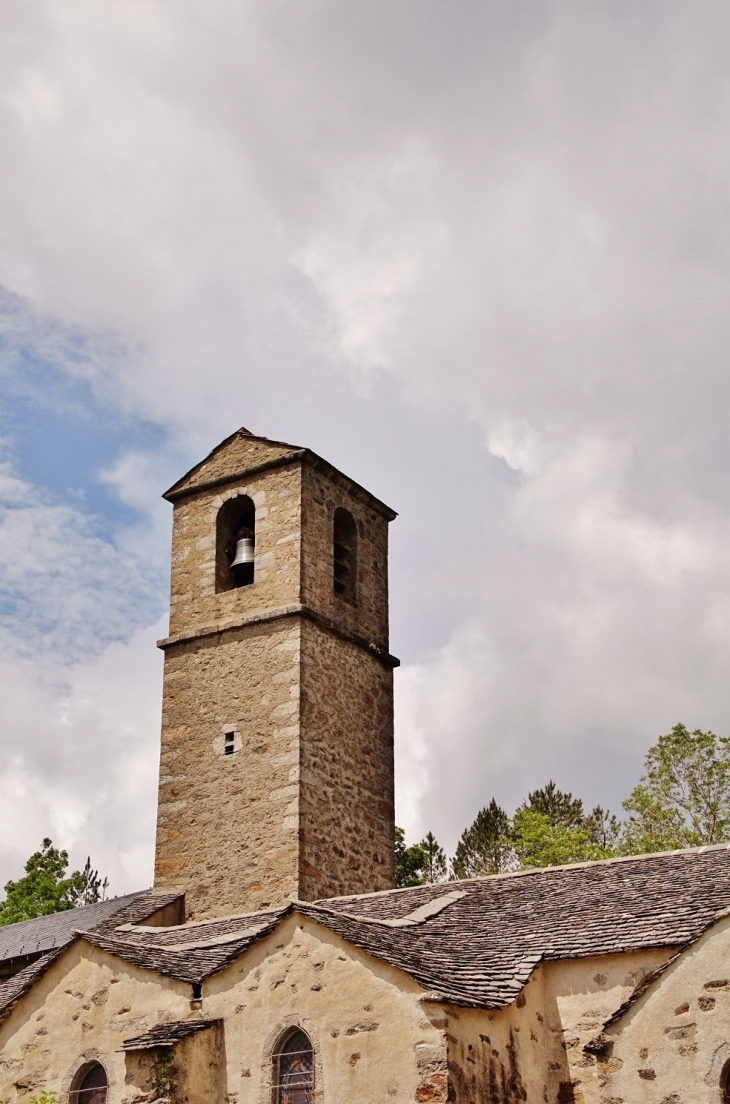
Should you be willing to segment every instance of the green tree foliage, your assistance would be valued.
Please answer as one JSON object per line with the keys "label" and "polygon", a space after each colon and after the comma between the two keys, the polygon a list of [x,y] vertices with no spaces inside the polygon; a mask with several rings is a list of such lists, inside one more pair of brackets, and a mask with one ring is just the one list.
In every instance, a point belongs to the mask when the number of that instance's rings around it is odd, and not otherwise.
{"label": "green tree foliage", "polygon": [[396,825],[395,832],[395,880],[397,889],[424,884],[423,870],[425,858],[419,845],[405,846],[405,831]]}
{"label": "green tree foliage", "polygon": [[103,899],[108,885],[107,878],[102,881],[97,871],[92,870],[89,858],[83,871],[76,871],[67,877],[68,853],[53,846],[50,838],[44,838],[41,850],[32,854],[25,865],[25,876],[16,881],[8,881],[5,886],[5,899],[0,905],[0,926],[85,905]]}
{"label": "green tree foliage", "polygon": [[620,849],[623,825],[616,816],[599,806],[595,806],[591,813],[583,819],[583,824],[587,831],[591,842],[599,846],[608,854],[616,854]]}
{"label": "green tree foliage", "polygon": [[623,847],[625,853],[640,853],[724,842],[730,838],[730,738],[699,730],[689,731],[684,724],[677,724],[648,751],[645,759],[644,774],[623,805],[630,816],[626,826]]}
{"label": "green tree foliage", "polygon": [[434,883],[446,880],[447,874],[447,864],[445,852],[431,832],[418,844],[406,847],[404,830],[396,825],[395,834],[395,865],[396,887],[400,888]]}
{"label": "green tree foliage", "polygon": [[444,850],[430,831],[419,845],[424,857],[424,870],[426,883],[431,884],[446,881],[448,875],[446,854]]}
{"label": "green tree foliage", "polygon": [[618,821],[598,805],[588,817],[584,815],[582,800],[558,789],[554,781],[550,780],[543,788],[531,792],[515,813],[510,828],[510,837],[520,868],[526,869],[606,858],[614,854],[619,828]]}
{"label": "green tree foliage", "polygon": [[578,824],[569,827],[562,823],[552,823],[547,815],[524,805],[515,812],[511,828],[511,840],[521,869],[552,866],[605,858],[612,853],[593,841],[583,818]]}
{"label": "green tree foliage", "polygon": [[480,810],[470,827],[464,831],[457,845],[452,864],[453,876],[458,879],[476,877],[503,872],[514,867],[514,852],[510,840],[511,828],[510,819],[493,797],[488,806]]}
{"label": "green tree foliage", "polygon": [[561,826],[568,829],[580,827],[584,822],[583,804],[580,799],[574,799],[571,793],[566,793],[559,790],[554,781],[550,780],[546,786],[541,789],[531,792],[521,808],[544,816],[553,827]]}

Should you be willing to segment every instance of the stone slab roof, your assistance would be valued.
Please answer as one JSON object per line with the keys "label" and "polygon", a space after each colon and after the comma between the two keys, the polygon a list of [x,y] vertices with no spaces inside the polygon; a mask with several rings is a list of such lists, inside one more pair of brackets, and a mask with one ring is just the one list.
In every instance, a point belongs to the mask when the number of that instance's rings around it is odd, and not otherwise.
{"label": "stone slab roof", "polygon": [[155,894],[146,890],[84,907],[52,914],[0,928],[0,947],[4,952],[2,961],[42,953],[27,966],[0,985],[0,1021],[5,1017],[13,1006],[60,955],[67,946],[82,934],[95,930],[102,933],[110,927],[114,929],[121,923],[139,924],[159,910],[180,899],[179,893]]}
{"label": "stone slab roof", "polygon": [[246,950],[257,940],[272,932],[280,920],[292,910],[291,905],[279,909],[227,917],[166,928],[147,927],[126,923],[101,932],[86,933],[85,938],[95,946],[142,968],[153,970],[172,978],[193,984],[201,982],[222,968]]}
{"label": "stone slab roof", "polygon": [[[540,962],[663,947],[673,952],[693,942],[730,907],[730,845],[574,865],[316,902],[295,902],[285,908],[165,928],[145,927],[129,918],[123,923],[110,921],[83,936],[88,942],[137,966],[189,983],[202,983],[276,928],[281,919],[294,910],[327,928],[355,946],[410,975],[425,989],[425,998],[466,1006],[496,1008],[511,1004]],[[0,1013],[6,988],[21,978],[20,974],[0,988]]]}
{"label": "stone slab roof", "polygon": [[46,952],[70,941],[78,930],[91,930],[136,902],[141,903],[149,898],[148,890],[126,895],[76,909],[71,909],[0,927],[0,961]]}
{"label": "stone slab roof", "polygon": [[126,1040],[122,1043],[121,1050],[128,1051],[169,1047],[182,1040],[209,1028],[218,1026],[223,1022],[219,1020],[206,1020],[179,1021],[160,1024],[143,1034]]}
{"label": "stone slab roof", "polygon": [[[350,941],[406,971],[425,987],[459,1003],[496,1007],[512,1002],[538,962],[616,953],[653,947],[676,948],[692,942],[730,906],[730,846],[703,848],[536,870],[463,882],[324,901],[300,909]],[[464,896],[421,924],[403,929],[385,926],[436,899],[453,887],[464,891]]]}

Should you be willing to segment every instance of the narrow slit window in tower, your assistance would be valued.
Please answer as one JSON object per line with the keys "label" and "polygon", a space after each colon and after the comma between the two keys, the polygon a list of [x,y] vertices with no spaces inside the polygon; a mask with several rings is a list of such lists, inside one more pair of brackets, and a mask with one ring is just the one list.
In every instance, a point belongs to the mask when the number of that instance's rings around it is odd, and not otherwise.
{"label": "narrow slit window in tower", "polygon": [[224,735],[224,751],[225,755],[231,755],[234,753],[235,743],[235,731],[226,731]]}
{"label": "narrow slit window in tower", "polygon": [[333,586],[336,593],[341,595],[348,601],[354,604],[356,589],[357,563],[357,528],[353,516],[345,509],[340,507],[335,510],[333,533]]}

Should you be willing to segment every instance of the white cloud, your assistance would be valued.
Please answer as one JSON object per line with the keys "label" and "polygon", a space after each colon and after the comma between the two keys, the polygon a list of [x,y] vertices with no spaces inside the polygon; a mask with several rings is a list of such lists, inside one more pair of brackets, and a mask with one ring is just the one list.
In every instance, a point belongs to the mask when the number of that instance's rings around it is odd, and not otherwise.
{"label": "white cloud", "polygon": [[61,670],[39,660],[5,660],[0,667],[3,694],[0,703],[0,724],[4,733],[0,767],[0,878],[17,877],[25,860],[46,835],[70,851],[72,868],[81,867],[89,853],[93,862],[110,879],[111,891],[117,894],[151,884],[161,692],[161,660],[154,643],[165,630],[164,619],[151,628],[135,633],[128,642],[109,644],[98,657]]}
{"label": "white cloud", "polygon": [[147,624],[160,601],[155,589],[156,563],[150,563],[123,539],[116,544],[100,536],[94,518],[20,478],[7,459],[0,467],[0,635],[2,644],[0,714],[0,882],[21,872],[23,862],[47,834],[59,845],[71,848],[72,860],[83,863],[86,851],[110,877],[115,893],[150,880],[150,860],[155,801],[155,770],[159,741],[161,662],[153,641],[165,632],[165,618],[151,629],[134,627]]}
{"label": "white cloud", "polygon": [[[64,324],[34,327],[34,349],[85,379],[126,414],[156,421],[195,455],[242,422],[325,449],[309,432],[339,443],[343,467],[355,461],[383,477],[379,493],[411,486],[414,499],[397,503],[410,536],[393,559],[393,586],[412,596],[406,623],[450,626],[413,631],[400,691],[402,807],[413,832],[432,825],[451,838],[492,791],[511,802],[548,774],[615,805],[651,738],[677,719],[728,730],[728,581],[725,562],[730,485],[726,426],[730,256],[727,189],[730,106],[725,60],[730,14],[718,0],[611,5],[563,0],[553,5],[338,3],[136,1],[118,6],[40,2],[9,7],[0,41],[0,138],[7,162],[0,184],[0,282]],[[54,647],[68,657],[139,628],[147,582],[164,568],[167,513],[151,502],[165,457],[134,447],[107,468],[106,485],[149,520],[101,542],[90,519],[23,487],[6,474],[0,553],[16,649]],[[404,409],[437,412],[439,432],[386,441],[368,402],[389,385]],[[351,390],[367,398],[343,429],[337,395]],[[84,809],[58,795],[69,833]],[[143,594],[130,626],[124,595]],[[51,696],[37,717],[52,719],[59,698]],[[475,423],[485,450],[463,443]],[[48,569],[59,546],[68,547],[54,574]]]}
{"label": "white cloud", "polygon": [[[415,799],[405,805],[411,836],[433,828],[453,846],[460,831],[493,794],[511,807],[551,776],[595,802],[610,802],[616,811],[638,777],[646,744],[679,720],[701,727],[716,727],[728,715],[724,672],[730,640],[730,568],[726,557],[730,520],[722,510],[698,519],[679,510],[670,523],[630,506],[625,491],[627,458],[604,441],[578,440],[522,482],[501,525],[501,548],[482,562],[481,604],[447,644],[404,673],[404,705],[409,755],[422,765]],[[407,794],[415,783],[405,780]]]}

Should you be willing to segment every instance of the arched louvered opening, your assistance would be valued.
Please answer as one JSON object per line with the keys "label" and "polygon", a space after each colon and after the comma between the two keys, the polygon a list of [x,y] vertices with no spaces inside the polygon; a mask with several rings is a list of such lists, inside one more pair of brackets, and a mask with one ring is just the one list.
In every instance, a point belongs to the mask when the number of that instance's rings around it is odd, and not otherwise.
{"label": "arched louvered opening", "polygon": [[223,592],[252,584],[254,580],[255,520],[255,507],[251,497],[241,494],[225,502],[218,512],[216,528],[216,592]]}
{"label": "arched louvered opening", "polygon": [[333,585],[335,592],[353,604],[356,599],[357,565],[357,529],[355,519],[346,508],[338,507],[334,514],[333,537]]}
{"label": "arched louvered opening", "polygon": [[106,1104],[108,1091],[108,1080],[106,1071],[99,1061],[83,1066],[74,1079],[74,1087],[69,1093],[69,1104]]}
{"label": "arched louvered opening", "polygon": [[312,1104],[315,1084],[314,1061],[314,1051],[308,1035],[301,1029],[293,1028],[279,1040],[272,1057],[273,1065],[273,1083],[272,1104]]}

